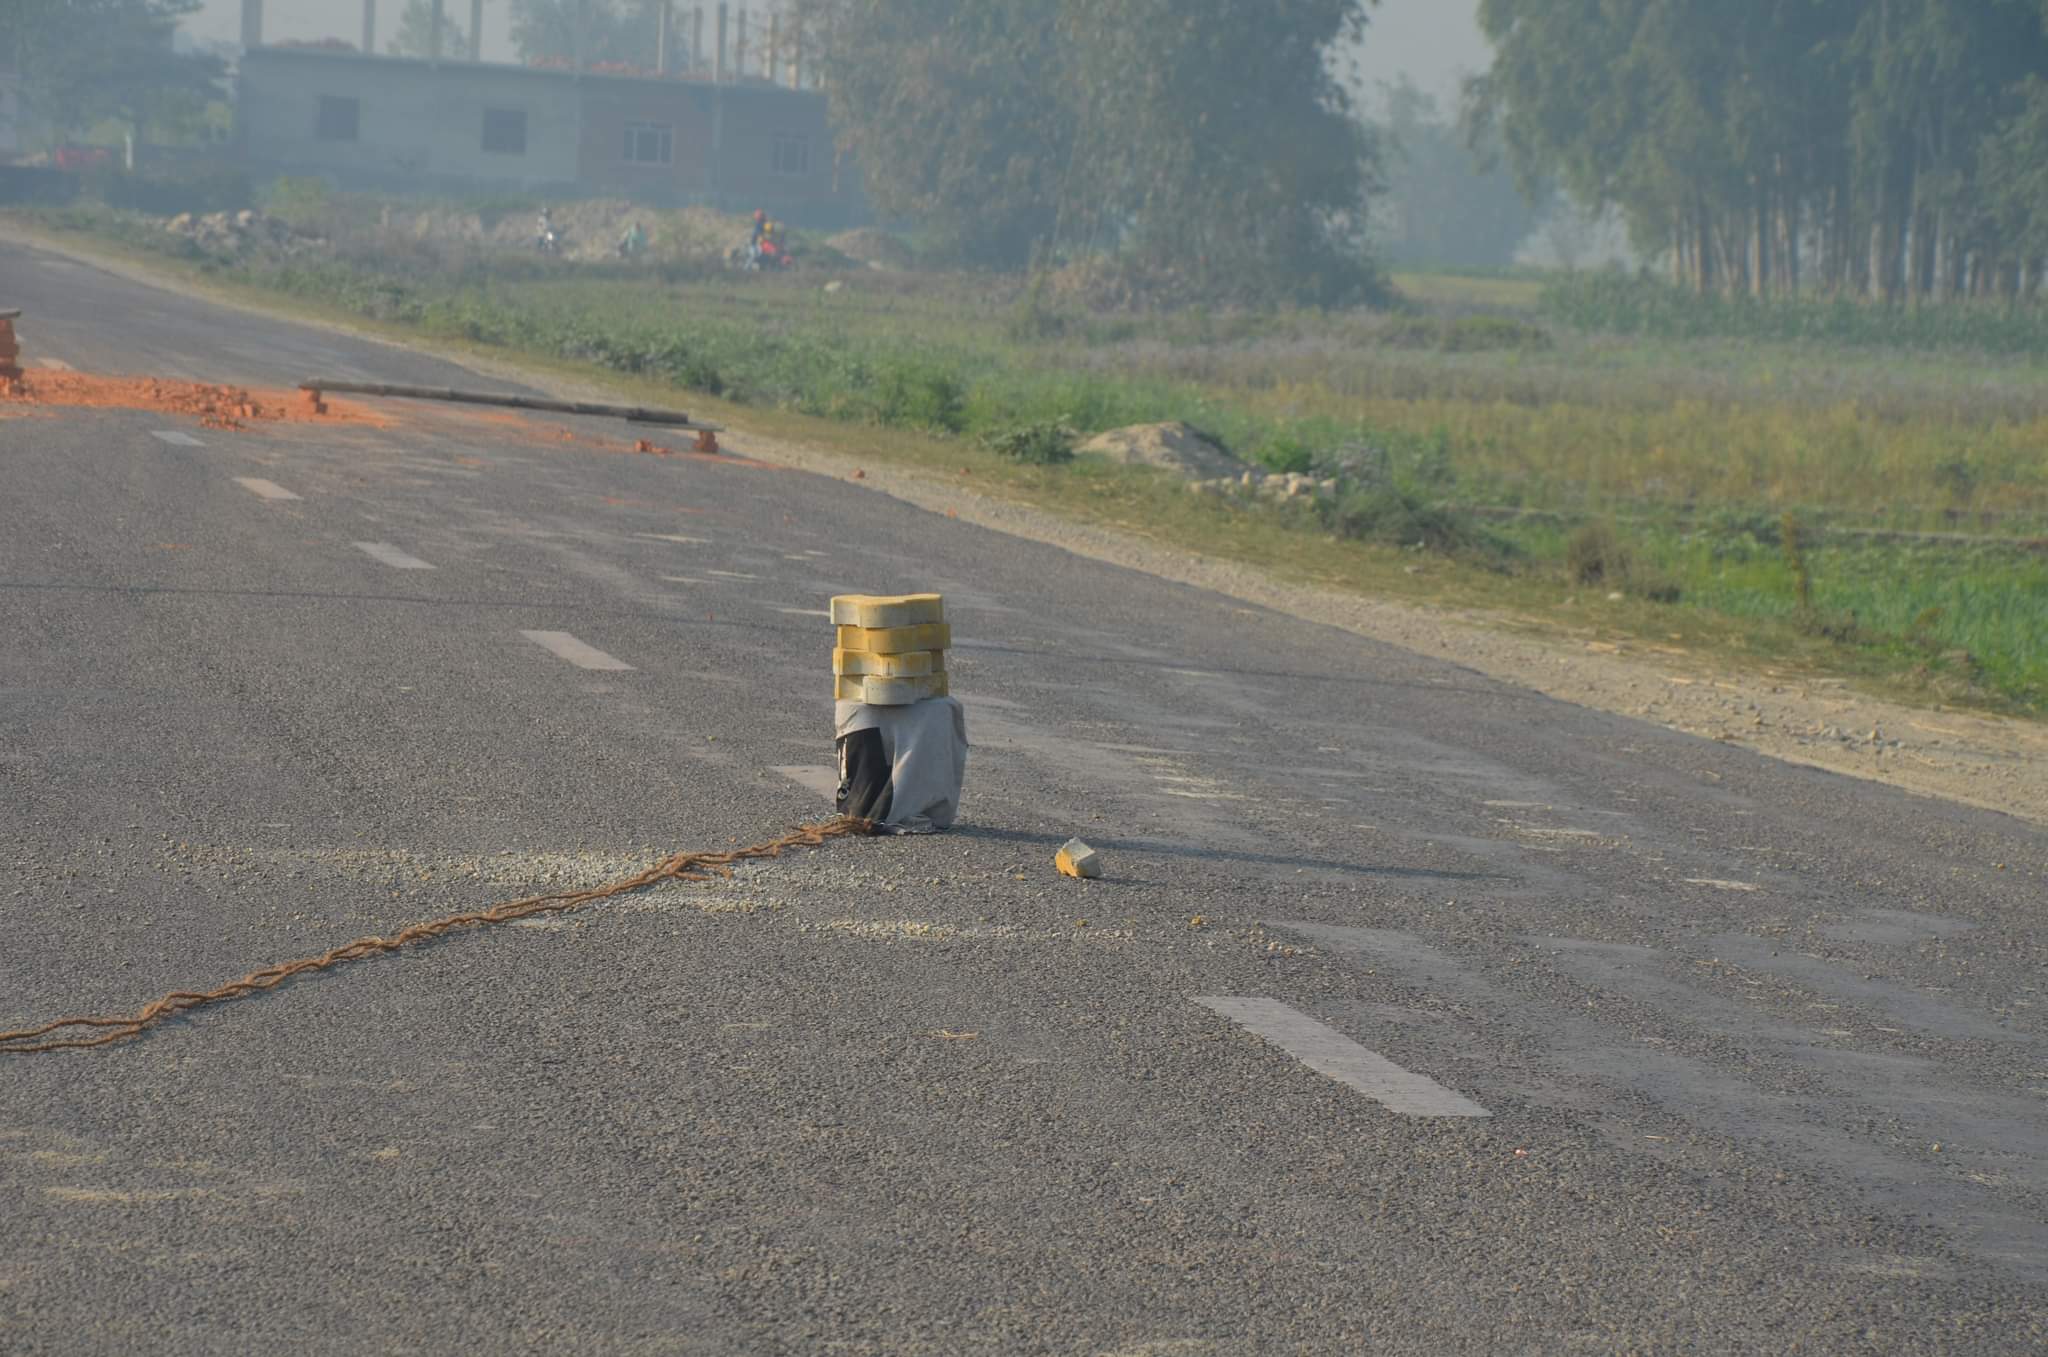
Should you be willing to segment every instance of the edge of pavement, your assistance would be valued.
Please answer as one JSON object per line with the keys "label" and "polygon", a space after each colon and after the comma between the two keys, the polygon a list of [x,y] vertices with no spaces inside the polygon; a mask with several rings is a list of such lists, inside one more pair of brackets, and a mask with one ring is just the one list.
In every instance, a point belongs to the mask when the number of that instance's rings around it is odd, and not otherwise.
{"label": "edge of pavement", "polygon": [[[733,453],[832,478],[988,529],[1187,585],[1449,662],[1559,700],[1741,747],[1776,759],[2048,824],[2048,727],[2008,718],[1905,704],[1856,693],[1846,680],[1757,672],[1664,646],[1621,647],[1526,634],[1509,614],[1423,607],[1286,581],[1261,570],[969,489],[930,473],[730,426],[721,439]],[[22,244],[85,263],[118,277],[222,307],[464,364],[481,374],[571,399],[615,398],[618,390],[597,379],[569,379],[510,357],[398,338],[196,282],[9,221],[8,235]]]}

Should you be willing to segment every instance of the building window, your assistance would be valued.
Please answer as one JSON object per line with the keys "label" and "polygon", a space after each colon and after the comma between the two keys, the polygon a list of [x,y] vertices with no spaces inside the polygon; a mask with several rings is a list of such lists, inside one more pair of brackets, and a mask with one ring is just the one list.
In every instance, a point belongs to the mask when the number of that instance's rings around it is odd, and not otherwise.
{"label": "building window", "polygon": [[328,96],[319,96],[315,135],[318,140],[345,141],[358,141],[360,101],[352,97]]}
{"label": "building window", "polygon": [[806,176],[809,172],[809,141],[807,137],[784,134],[776,134],[774,138],[772,167],[775,174],[785,176]]}
{"label": "building window", "polygon": [[483,152],[524,155],[527,144],[527,113],[522,110],[486,109],[483,114],[482,147]]}
{"label": "building window", "polygon": [[640,122],[629,122],[624,125],[623,160],[632,163],[666,165],[671,163],[673,132],[671,124]]}

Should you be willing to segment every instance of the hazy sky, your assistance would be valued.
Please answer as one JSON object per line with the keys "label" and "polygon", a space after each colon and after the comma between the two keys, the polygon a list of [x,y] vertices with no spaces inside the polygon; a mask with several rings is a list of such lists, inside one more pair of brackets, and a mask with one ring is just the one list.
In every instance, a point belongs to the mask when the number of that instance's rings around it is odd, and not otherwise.
{"label": "hazy sky", "polygon": [[1491,63],[1491,49],[1477,27],[1478,0],[1384,0],[1374,11],[1360,60],[1360,72],[1369,91],[1381,82],[1391,82],[1404,72],[1427,92],[1437,96],[1447,112],[1454,108],[1459,76],[1482,73]]}
{"label": "hazy sky", "polygon": [[[1457,75],[1482,70],[1489,62],[1488,48],[1475,27],[1477,0],[1383,0],[1375,12],[1360,67],[1368,87],[1406,71],[1421,87],[1447,101],[1454,94]],[[265,39],[340,37],[352,42],[360,38],[362,0],[264,0]],[[203,9],[186,22],[196,37],[238,39],[241,0],[205,0]],[[506,36],[507,8],[504,0],[485,0],[484,46],[486,60],[511,60],[514,56]],[[388,44],[404,0],[378,0],[378,46]],[[461,27],[469,24],[469,0],[446,0],[446,11]],[[677,9],[686,11],[695,0],[678,0]]]}

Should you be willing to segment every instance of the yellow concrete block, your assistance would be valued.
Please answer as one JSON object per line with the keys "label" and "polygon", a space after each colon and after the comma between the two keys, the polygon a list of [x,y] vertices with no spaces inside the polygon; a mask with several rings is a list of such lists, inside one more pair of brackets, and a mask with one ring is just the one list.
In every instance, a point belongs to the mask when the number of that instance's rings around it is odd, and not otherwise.
{"label": "yellow concrete block", "polygon": [[837,626],[837,646],[844,650],[894,655],[917,651],[942,650],[950,647],[951,637],[949,626],[943,623],[935,623],[875,629],[846,625]]}
{"label": "yellow concrete block", "polygon": [[830,606],[831,618],[835,625],[872,629],[884,629],[944,622],[943,599],[939,594],[913,594],[898,596],[847,595],[832,597]]}
{"label": "yellow concrete block", "polygon": [[1078,839],[1070,839],[1056,853],[1055,864],[1059,873],[1072,877],[1087,879],[1099,878],[1103,873],[1099,854],[1090,846]]}
{"label": "yellow concrete block", "polygon": [[912,677],[944,672],[944,651],[915,651],[892,655],[853,650],[835,649],[833,653],[833,670],[836,675],[848,676]]}
{"label": "yellow concrete block", "polygon": [[948,679],[944,673],[915,677],[835,676],[835,699],[841,701],[855,701],[873,705],[908,705],[927,698],[948,696],[949,692]]}

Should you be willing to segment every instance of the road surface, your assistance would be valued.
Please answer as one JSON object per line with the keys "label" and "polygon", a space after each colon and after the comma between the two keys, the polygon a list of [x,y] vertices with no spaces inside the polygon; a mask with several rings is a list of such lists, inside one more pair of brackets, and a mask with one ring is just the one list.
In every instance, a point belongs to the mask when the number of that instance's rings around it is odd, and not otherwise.
{"label": "road surface", "polygon": [[[0,1026],[107,1011],[508,895],[619,876],[674,849],[758,842],[828,812],[830,594],[942,590],[973,744],[964,825],[943,837],[859,840],[546,921],[467,934],[205,1011],[104,1051],[0,1058],[0,1349],[10,1353],[418,1352],[1227,1354],[1685,1351],[2016,1352],[2048,1337],[2047,836],[2018,822],[1792,766],[1536,696],[1441,663],[917,510],[863,488],[744,460],[632,455],[633,429],[389,403],[384,424],[255,424],[239,432],[138,410],[31,410],[0,420],[0,835],[7,865]],[[182,300],[50,255],[0,244],[0,304],[21,306],[29,362],[282,386],[309,375],[490,386],[441,361]],[[1105,880],[1058,878],[1052,852],[1076,833],[1102,851]]]}

